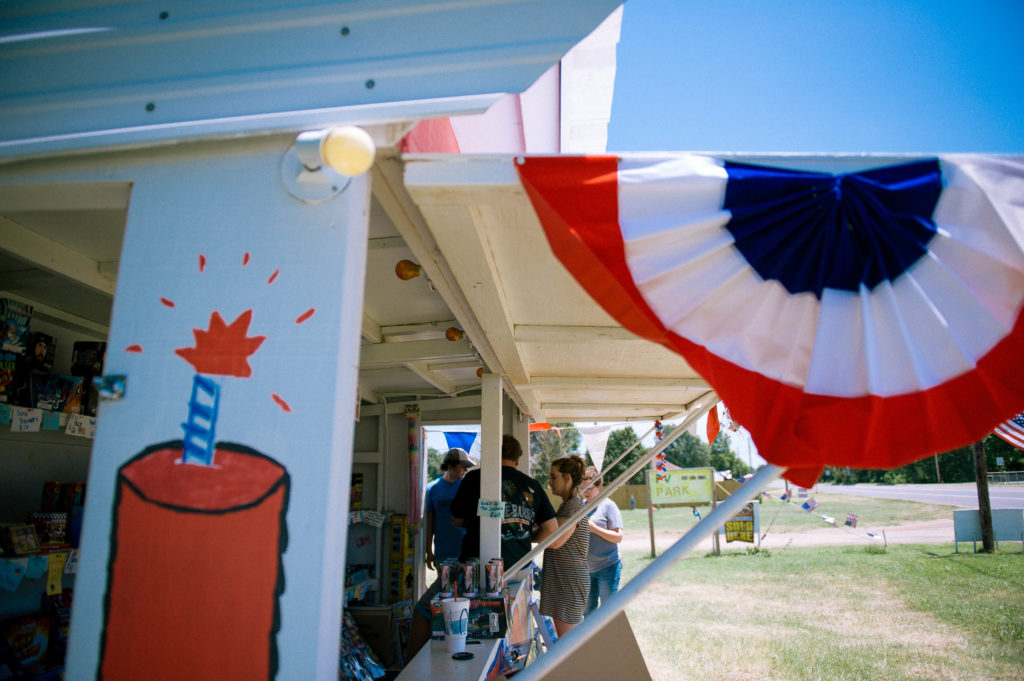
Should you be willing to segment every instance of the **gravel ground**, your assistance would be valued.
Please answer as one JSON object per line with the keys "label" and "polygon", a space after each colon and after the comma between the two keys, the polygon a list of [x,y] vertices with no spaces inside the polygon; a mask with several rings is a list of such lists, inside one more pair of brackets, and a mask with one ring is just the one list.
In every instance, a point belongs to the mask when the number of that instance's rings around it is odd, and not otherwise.
{"label": "gravel ground", "polygon": [[[850,528],[843,526],[818,528],[797,532],[769,532],[760,543],[761,548],[783,548],[788,546],[843,545],[869,545],[937,543],[952,543],[954,538],[952,518],[915,522],[881,528],[864,527]],[[637,533],[626,536],[620,548],[629,551],[650,550],[650,535]],[[659,553],[672,545],[678,537],[656,533],[656,545]],[[711,551],[713,541],[709,538],[702,541],[697,550],[701,552]],[[722,548],[742,547],[750,545],[736,542],[731,545],[721,539]]]}

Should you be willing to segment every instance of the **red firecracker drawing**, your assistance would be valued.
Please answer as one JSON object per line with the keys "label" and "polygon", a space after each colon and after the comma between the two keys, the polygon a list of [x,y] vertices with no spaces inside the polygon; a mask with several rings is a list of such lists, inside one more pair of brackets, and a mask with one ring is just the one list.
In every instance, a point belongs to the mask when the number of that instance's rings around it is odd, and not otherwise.
{"label": "red firecracker drawing", "polygon": [[[284,588],[282,558],[287,542],[286,514],[290,484],[285,467],[248,445],[214,441],[221,394],[220,377],[248,378],[253,373],[248,361],[266,338],[248,335],[253,312],[248,309],[228,325],[216,310],[211,315],[208,329],[193,329],[195,345],[174,351],[195,368],[183,439],[152,445],[121,466],[117,477],[100,675],[106,681],[168,680],[212,681],[274,679],[278,666],[276,637],[280,622],[279,598]],[[282,398],[271,395],[284,412],[291,411]],[[296,321],[300,324],[312,315],[312,309]],[[143,352],[136,344],[130,351]]]}

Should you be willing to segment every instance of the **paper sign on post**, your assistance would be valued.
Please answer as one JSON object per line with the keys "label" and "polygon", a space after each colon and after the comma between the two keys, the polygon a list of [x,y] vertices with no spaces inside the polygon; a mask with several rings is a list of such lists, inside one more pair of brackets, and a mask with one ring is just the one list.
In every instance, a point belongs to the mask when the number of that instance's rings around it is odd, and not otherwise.
{"label": "paper sign on post", "polygon": [[64,574],[73,575],[77,573],[78,561],[78,549],[74,549],[68,552],[67,557],[66,565],[64,570]]}
{"label": "paper sign on post", "polygon": [[26,577],[30,579],[40,579],[46,571],[48,563],[47,557],[40,555],[33,555],[28,558],[26,570]]}
{"label": "paper sign on post", "polygon": [[0,558],[0,587],[8,591],[15,591],[20,583],[24,575],[24,568],[19,564],[15,562]]}
{"label": "paper sign on post", "polygon": [[54,553],[49,556],[48,567],[47,584],[46,591],[47,595],[56,595],[62,593],[63,589],[62,582],[63,575],[66,559],[66,553]]}
{"label": "paper sign on post", "polygon": [[502,519],[504,514],[504,502],[500,500],[488,500],[480,499],[478,502],[477,515],[480,517]]}

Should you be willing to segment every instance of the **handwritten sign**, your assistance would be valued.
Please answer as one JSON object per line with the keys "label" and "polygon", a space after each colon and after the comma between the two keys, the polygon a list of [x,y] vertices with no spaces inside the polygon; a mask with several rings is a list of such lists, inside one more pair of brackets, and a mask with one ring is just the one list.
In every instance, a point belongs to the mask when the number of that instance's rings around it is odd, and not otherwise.
{"label": "handwritten sign", "polygon": [[480,517],[503,519],[505,503],[500,500],[488,500],[480,499],[478,502],[477,515]]}
{"label": "handwritten sign", "polygon": [[96,417],[89,417],[79,414],[70,414],[68,420],[67,426],[65,430],[66,434],[82,437],[91,438],[95,438],[96,421]]}
{"label": "handwritten sign", "polygon": [[11,406],[7,404],[0,403],[0,424],[11,424]]}
{"label": "handwritten sign", "polygon": [[36,432],[40,431],[42,422],[42,411],[38,409],[25,408],[21,407],[13,407],[11,410],[11,432]]}

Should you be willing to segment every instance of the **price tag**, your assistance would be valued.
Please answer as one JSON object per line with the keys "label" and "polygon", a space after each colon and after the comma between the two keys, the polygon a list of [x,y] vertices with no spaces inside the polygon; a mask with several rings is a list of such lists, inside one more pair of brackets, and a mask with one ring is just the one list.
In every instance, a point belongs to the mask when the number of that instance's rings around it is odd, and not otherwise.
{"label": "price tag", "polygon": [[40,431],[42,422],[42,411],[38,409],[34,409],[18,407],[13,407],[11,411],[11,432],[36,432]]}
{"label": "price tag", "polygon": [[96,422],[96,417],[89,417],[79,414],[70,414],[68,420],[65,430],[65,434],[89,438],[95,438]]}
{"label": "price tag", "polygon": [[504,502],[500,500],[488,500],[480,499],[478,502],[477,516],[482,517],[502,519],[504,510]]}

